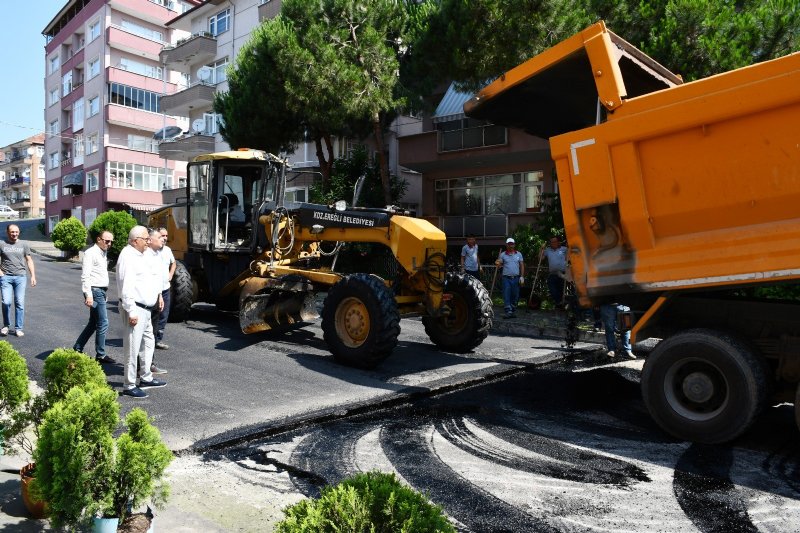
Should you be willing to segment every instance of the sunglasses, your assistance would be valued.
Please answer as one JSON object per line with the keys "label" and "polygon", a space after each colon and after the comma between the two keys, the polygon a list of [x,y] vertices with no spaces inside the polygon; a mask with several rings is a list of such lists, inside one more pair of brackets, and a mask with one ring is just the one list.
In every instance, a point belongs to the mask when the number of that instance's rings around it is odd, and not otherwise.
{"label": "sunglasses", "polygon": [[112,244],[113,242],[113,240],[109,240],[103,239],[103,242],[107,244]]}

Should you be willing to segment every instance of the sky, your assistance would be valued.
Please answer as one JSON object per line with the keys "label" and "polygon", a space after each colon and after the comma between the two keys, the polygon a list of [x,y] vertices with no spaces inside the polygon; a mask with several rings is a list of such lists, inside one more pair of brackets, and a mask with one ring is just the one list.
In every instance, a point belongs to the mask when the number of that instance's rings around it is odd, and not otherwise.
{"label": "sky", "polygon": [[44,83],[45,61],[44,48],[45,42],[42,31],[62,7],[66,4],[67,0],[1,0],[3,7],[3,17],[6,22],[4,31],[0,32],[0,49],[3,59],[5,76],[0,86],[0,148],[44,131]]}

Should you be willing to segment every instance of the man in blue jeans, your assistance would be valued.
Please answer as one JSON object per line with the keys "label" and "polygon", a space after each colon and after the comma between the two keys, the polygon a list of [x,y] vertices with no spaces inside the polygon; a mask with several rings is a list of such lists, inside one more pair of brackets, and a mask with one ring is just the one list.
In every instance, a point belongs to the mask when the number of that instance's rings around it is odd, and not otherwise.
{"label": "man in blue jeans", "polygon": [[31,287],[36,287],[36,279],[33,261],[30,252],[29,244],[19,240],[20,230],[16,224],[10,224],[6,230],[7,236],[5,240],[0,241],[0,291],[2,297],[3,326],[0,330],[0,335],[5,336],[9,334],[11,325],[10,316],[11,307],[13,298],[15,310],[14,333],[19,337],[24,336],[24,302],[27,279],[26,268],[30,273],[30,281]]}
{"label": "man in blue jeans", "polygon": [[627,330],[620,332],[620,343],[617,342],[616,333],[617,313],[631,311],[628,306],[614,303],[600,305],[600,313],[605,331],[606,342],[608,351],[607,354],[610,358],[617,356],[625,357],[629,359],[637,359],[633,353],[630,342],[631,332]]}
{"label": "man in blue jeans", "polygon": [[107,311],[107,291],[109,282],[107,252],[112,245],[114,237],[110,231],[103,231],[97,236],[95,245],[88,249],[83,253],[81,284],[85,304],[90,310],[89,320],[72,347],[77,351],[83,352],[84,347],[92,335],[95,334],[95,356],[97,361],[102,364],[115,364],[115,360],[106,354],[105,340],[109,325]]}
{"label": "man in blue jeans", "polygon": [[515,240],[509,237],[506,241],[506,251],[500,253],[495,263],[498,268],[502,268],[503,297],[504,301],[505,318],[513,318],[516,314],[516,310],[519,299],[520,285],[524,280],[524,263],[522,254],[515,249]]}

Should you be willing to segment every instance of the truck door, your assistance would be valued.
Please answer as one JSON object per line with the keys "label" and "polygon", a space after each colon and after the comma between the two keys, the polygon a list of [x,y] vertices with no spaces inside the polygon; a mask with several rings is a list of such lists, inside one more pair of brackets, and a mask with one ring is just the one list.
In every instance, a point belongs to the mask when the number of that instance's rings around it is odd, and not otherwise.
{"label": "truck door", "polygon": [[210,248],[212,230],[210,215],[211,204],[209,196],[210,188],[211,166],[210,162],[200,162],[198,163],[190,163],[188,167],[188,196],[188,244],[190,248],[206,250]]}

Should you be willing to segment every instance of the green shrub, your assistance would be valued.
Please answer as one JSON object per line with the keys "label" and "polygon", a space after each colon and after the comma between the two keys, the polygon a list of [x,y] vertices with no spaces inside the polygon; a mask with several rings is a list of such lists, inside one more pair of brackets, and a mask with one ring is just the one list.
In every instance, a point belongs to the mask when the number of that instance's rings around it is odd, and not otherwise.
{"label": "green shrub", "polygon": [[368,472],[346,479],[334,487],[326,487],[318,500],[304,500],[284,510],[286,518],[277,525],[275,531],[279,533],[312,532],[326,532],[330,531],[386,533],[405,532],[455,532],[454,528],[448,521],[441,508],[431,503],[420,493],[401,484],[393,473]]}
{"label": "green shrub", "polygon": [[0,341],[0,456],[5,448],[5,441],[16,440],[21,428],[15,422],[15,418],[19,417],[23,406],[29,401],[28,382],[28,368],[25,360],[13,347],[8,341]]}
{"label": "green shrub", "polygon": [[87,231],[83,224],[75,216],[59,221],[54,228],[51,234],[51,239],[57,249],[64,251],[73,252],[80,250],[86,245],[87,237]]}
{"label": "green shrub", "polygon": [[89,227],[89,234],[93,243],[102,231],[110,231],[114,236],[114,241],[110,250],[110,256],[117,257],[127,243],[128,235],[131,229],[138,224],[136,219],[127,212],[123,211],[119,211],[109,210],[99,215]]}

